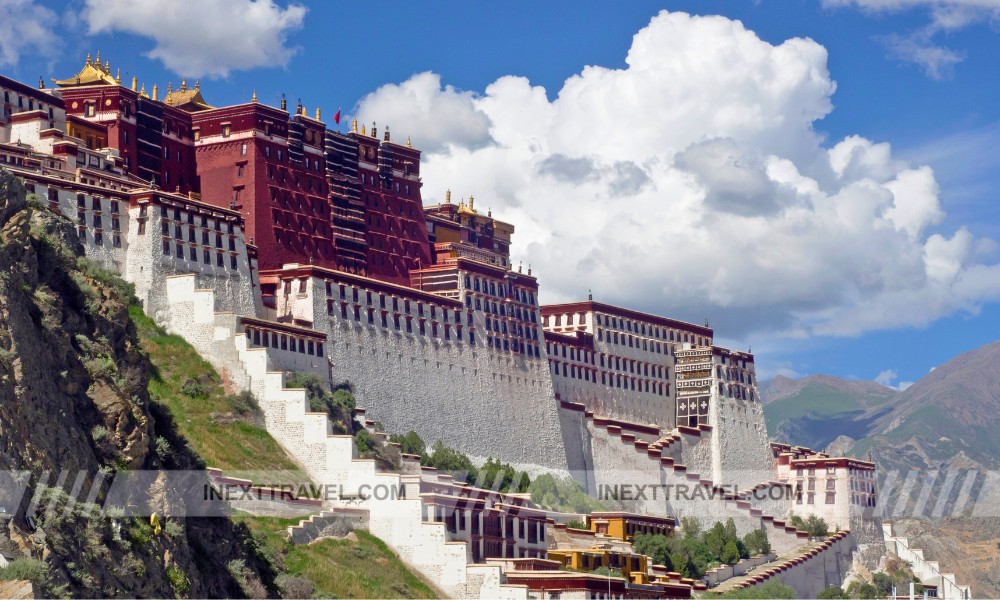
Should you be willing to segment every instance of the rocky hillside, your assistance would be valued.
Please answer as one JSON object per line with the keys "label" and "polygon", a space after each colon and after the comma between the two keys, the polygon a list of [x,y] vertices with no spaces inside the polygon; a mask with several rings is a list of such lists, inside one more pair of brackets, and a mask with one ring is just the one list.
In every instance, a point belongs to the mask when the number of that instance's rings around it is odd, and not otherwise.
{"label": "rocky hillside", "polygon": [[[127,309],[133,295],[128,284],[84,260],[73,224],[27,199],[22,184],[0,169],[0,470],[30,471],[29,489],[10,520],[0,520],[0,551],[14,559],[22,572],[31,573],[42,594],[81,597],[231,597],[278,594],[270,564],[259,557],[248,529],[227,519],[166,519],[161,528],[151,526],[149,520],[95,511],[95,504],[68,504],[68,497],[47,474],[68,471],[67,489],[82,472],[83,489],[89,489],[94,477],[128,469],[187,469],[203,467],[175,430],[169,415],[148,402],[150,362],[139,346]],[[151,498],[163,515],[183,514],[183,508],[168,500],[167,490],[161,490]],[[29,503],[35,493],[43,502]]]}
{"label": "rocky hillside", "polygon": [[819,449],[824,448],[839,436],[848,436],[854,440],[870,435],[875,418],[892,409],[890,401],[898,395],[897,391],[871,381],[853,381],[826,375],[813,375],[799,379],[795,379],[779,376],[762,384],[761,393],[769,434],[773,439]]}

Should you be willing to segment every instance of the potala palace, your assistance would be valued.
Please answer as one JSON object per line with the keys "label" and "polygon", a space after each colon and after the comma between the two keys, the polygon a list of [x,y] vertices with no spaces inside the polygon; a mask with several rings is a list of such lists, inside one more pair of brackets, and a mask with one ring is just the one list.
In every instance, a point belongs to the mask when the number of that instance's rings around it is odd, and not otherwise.
{"label": "potala palace", "polygon": [[[122,80],[98,54],[67,79],[28,85],[0,76],[0,166],[14,172],[48,208],[75,222],[86,256],[132,282],[147,314],[194,346],[234,388],[253,391],[265,415],[267,430],[316,482],[342,485],[343,498],[325,501],[289,535],[307,541],[336,521],[366,527],[448,596],[522,598],[692,597],[718,585],[745,587],[779,579],[806,597],[847,581],[856,569],[906,545],[881,524],[874,463],[768,441],[752,354],[715,346],[712,328],[594,301],[541,305],[538,278],[509,259],[515,226],[495,218],[474,199],[422,199],[420,151],[374,123],[341,134],[301,105],[273,107],[256,100],[225,107],[210,106],[197,82],[161,89]],[[360,460],[351,436],[334,434],[326,414],[311,412],[303,390],[284,387],[285,373],[313,373],[331,384],[349,381],[363,409],[356,417],[396,434],[414,430],[427,442],[438,440],[480,462],[491,457],[532,473],[568,474],[590,493],[621,491],[615,510],[583,516],[548,512],[523,495],[478,489],[419,465],[419,457],[406,455],[401,471],[383,471],[371,460]],[[773,552],[714,570],[701,580],[686,579],[631,551],[632,533],[673,532],[687,516],[709,525],[732,517],[740,535],[765,530]],[[942,598],[967,594],[915,551],[907,558]],[[818,539],[790,525],[789,516],[820,516],[838,532]],[[594,554],[622,571],[621,578],[589,574],[579,561]],[[365,493],[381,485],[406,490],[401,498]],[[570,520],[582,519],[590,529],[566,527]]]}

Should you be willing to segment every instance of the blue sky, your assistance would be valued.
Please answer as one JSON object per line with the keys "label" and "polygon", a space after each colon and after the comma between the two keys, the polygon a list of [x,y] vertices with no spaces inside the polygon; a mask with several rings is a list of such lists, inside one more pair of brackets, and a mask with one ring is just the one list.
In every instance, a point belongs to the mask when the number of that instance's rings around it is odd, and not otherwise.
{"label": "blue sky", "polygon": [[[412,132],[425,153],[425,198],[454,185],[458,195],[474,194],[518,227],[524,260],[534,262],[551,301],[581,296],[590,287],[601,298],[696,321],[708,316],[725,342],[754,346],[762,373],[824,373],[870,380],[889,369],[897,375],[888,382],[913,381],[958,353],[995,340],[1000,329],[997,271],[1000,212],[994,197],[1000,178],[1000,122],[997,11],[988,1],[801,0],[628,2],[612,8],[605,2],[404,3],[278,2],[246,2],[149,0],[141,11],[120,0],[90,0],[82,10],[77,3],[0,0],[0,14],[38,26],[33,35],[0,29],[0,72],[28,82],[73,74],[87,53],[99,50],[128,81],[134,71],[148,87],[200,76],[207,101],[219,105],[247,100],[255,88],[261,101],[276,103],[281,94],[322,110],[328,121],[336,110],[390,122],[397,136]],[[546,149],[526,158],[499,130],[520,141],[542,114],[563,113],[563,128],[593,128],[597,138],[608,125],[637,131],[659,118],[656,101],[638,99],[626,115],[608,108],[630,93],[607,77],[580,77],[581,87],[608,86],[595,109],[573,111],[593,99],[587,91],[569,90],[557,101],[568,78],[580,75],[588,64],[622,72],[636,33],[650,29],[652,51],[674,54],[672,68],[701,59],[697,37],[682,43],[663,37],[693,24],[679,19],[657,33],[648,25],[661,10],[738,19],[765,54],[792,38],[810,38],[827,51],[825,60],[812,55],[790,64],[824,65],[829,73],[778,98],[801,127],[745,134],[745,126],[711,134],[735,140],[726,152],[787,159],[811,176],[817,150],[806,138],[814,132],[824,153],[849,135],[891,145],[894,177],[901,164],[932,167],[939,215],[930,214],[907,244],[872,237],[882,226],[844,244],[872,244],[872,254],[900,252],[869,272],[857,272],[865,254],[828,250],[837,238],[810,246],[802,236],[791,241],[844,275],[844,299],[824,298],[838,286],[835,278],[795,290],[805,277],[740,263],[748,245],[731,247],[703,268],[717,285],[690,286],[693,274],[668,269],[620,275],[608,253],[642,264],[643,244],[579,234],[581,226],[596,227],[588,217],[628,218],[628,208],[580,209],[580,221],[557,222],[574,205],[553,204],[546,220],[531,218],[556,198],[600,195],[565,179],[566,168],[600,167],[635,174],[639,183],[624,205],[649,216],[693,188],[672,186],[678,173],[698,175],[705,198],[731,202],[733,179],[717,182],[697,165],[712,164],[718,147],[698,148],[698,138],[679,136],[676,145],[618,159],[599,150],[570,152],[564,131],[538,142]],[[923,245],[936,233],[948,239],[965,229],[974,241],[948,288],[905,294],[914,271],[890,272],[892,264],[919,259]],[[509,74],[544,88],[545,100],[519,106],[517,85],[490,86]],[[540,175],[508,189],[497,170],[520,159]],[[594,246],[565,277],[556,269],[568,259],[555,245]],[[677,215],[666,208],[644,224],[651,233]],[[767,222],[774,215],[763,209],[738,225],[744,228]],[[718,67],[720,80],[763,63]],[[768,80],[761,77],[742,91],[751,103]],[[786,294],[749,282],[773,277]],[[663,244],[655,264],[670,265],[670,244]],[[705,216],[728,218],[732,209],[719,205]],[[407,101],[445,107],[416,113]],[[803,120],[792,113],[799,109],[823,114]],[[663,87],[665,103],[672,86],[697,85],[684,80]],[[438,76],[418,83],[412,76],[426,71]],[[828,79],[837,83],[832,95],[819,89]],[[190,26],[196,6],[205,25]],[[847,325],[856,309],[862,326]],[[969,296],[949,302],[949,290]],[[583,175],[594,186],[604,175]],[[720,86],[711,98],[730,93]],[[880,311],[889,327],[878,326]]]}

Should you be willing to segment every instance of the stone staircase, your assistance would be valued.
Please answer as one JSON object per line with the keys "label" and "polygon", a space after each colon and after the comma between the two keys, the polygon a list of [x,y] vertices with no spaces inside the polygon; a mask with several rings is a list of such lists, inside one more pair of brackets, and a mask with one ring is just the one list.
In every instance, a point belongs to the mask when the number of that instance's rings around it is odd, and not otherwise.
{"label": "stone staircase", "polygon": [[196,289],[194,275],[181,275],[167,278],[168,330],[182,336],[218,371],[226,374],[235,388],[253,392],[264,415],[266,429],[286,451],[290,453],[316,483],[327,490],[326,508],[333,511],[309,523],[299,523],[297,535],[308,536],[324,522],[347,510],[367,510],[369,530],[393,549],[401,559],[452,597],[522,599],[527,597],[526,587],[506,584],[501,566],[468,564],[466,544],[446,541],[444,524],[423,521],[423,503],[419,495],[419,475],[380,472],[373,460],[359,459],[352,435],[334,435],[327,413],[311,412],[305,390],[285,388],[284,373],[272,370],[268,348],[251,348],[239,326],[239,317],[230,313],[216,313],[213,289]]}
{"label": "stone staircase", "polygon": [[959,585],[954,573],[943,573],[939,563],[926,558],[922,549],[912,548],[907,538],[893,535],[891,523],[882,523],[883,535],[887,550],[910,564],[915,575],[924,583],[930,583],[938,586],[938,597],[947,600],[964,600],[972,597],[970,586]]}
{"label": "stone staircase", "polygon": [[[650,471],[649,484],[659,486],[684,484],[693,500],[687,500],[673,496],[669,499],[673,513],[664,516],[697,516],[705,523],[733,517],[742,536],[753,528],[766,530],[772,546],[779,553],[793,552],[808,542],[809,534],[756,507],[747,499],[738,497],[731,488],[722,487],[679,462],[679,441],[684,437],[699,437],[712,432],[711,427],[704,425],[697,427],[680,427],[664,434],[652,426],[626,423],[596,416],[581,404],[562,401],[563,408],[582,411],[594,435],[603,437],[606,442],[615,442],[620,445],[623,459],[613,466],[616,473],[629,470],[633,465],[635,470]],[[645,503],[642,509],[650,514],[665,514],[667,507],[662,503]],[[701,491],[690,490],[697,485]]]}

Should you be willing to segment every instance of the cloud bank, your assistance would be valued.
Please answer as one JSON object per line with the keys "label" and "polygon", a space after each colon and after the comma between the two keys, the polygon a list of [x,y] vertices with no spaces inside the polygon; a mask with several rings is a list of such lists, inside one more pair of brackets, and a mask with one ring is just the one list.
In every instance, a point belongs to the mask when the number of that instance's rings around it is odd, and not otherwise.
{"label": "cloud bank", "polygon": [[30,48],[46,57],[52,57],[55,53],[57,36],[52,29],[58,21],[56,14],[48,8],[36,4],[31,0],[0,0],[0,66],[14,66],[19,62],[22,52]]}
{"label": "cloud bank", "polygon": [[261,67],[285,66],[297,50],[287,46],[288,34],[302,27],[307,9],[297,3],[281,9],[273,0],[145,0],[138,2],[131,0],[87,0],[81,16],[91,34],[122,32],[150,38],[155,42],[154,48],[147,53],[148,57],[161,61],[165,67],[182,76],[226,77],[231,70],[243,70]]}
{"label": "cloud bank", "polygon": [[476,94],[441,85],[439,76],[423,72],[402,83],[384,86],[362,99],[355,113],[393,126],[397,136],[409,134],[424,152],[425,201],[441,201],[447,187],[457,196],[476,195],[477,205],[516,225],[514,252],[541,277],[545,302],[583,298],[591,287],[597,299],[700,322],[704,318],[735,339],[764,333],[777,336],[856,335],[872,330],[923,325],[956,311],[976,311],[981,304],[1000,299],[1000,265],[980,262],[979,243],[968,230],[936,231],[944,215],[933,170],[895,158],[891,146],[853,135],[830,144],[817,135],[812,124],[830,113],[835,85],[827,69],[827,50],[812,40],[795,38],[773,46],[728,18],[662,12],[634,36],[623,70],[590,65],[568,79],[553,100],[523,77],[504,76]]}

